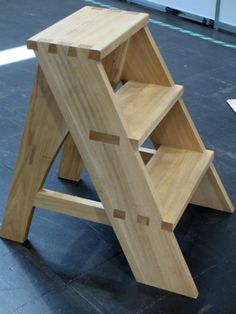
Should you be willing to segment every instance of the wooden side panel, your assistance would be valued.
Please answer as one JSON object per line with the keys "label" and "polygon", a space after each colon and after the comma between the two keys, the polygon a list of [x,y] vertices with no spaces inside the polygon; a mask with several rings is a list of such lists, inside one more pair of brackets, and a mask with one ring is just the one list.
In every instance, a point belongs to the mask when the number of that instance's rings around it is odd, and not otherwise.
{"label": "wooden side panel", "polygon": [[[174,85],[173,80],[147,26],[133,36],[130,41],[125,64],[122,75],[122,79],[127,80],[134,80],[146,83],[151,83],[169,86]],[[157,127],[153,132],[151,136],[152,141],[156,148],[162,145],[193,150],[201,152],[205,150],[204,145],[186,108],[184,102],[180,99],[168,114]],[[192,200],[196,204],[225,211],[233,212],[233,207],[216,171],[212,164],[195,194]]]}
{"label": "wooden side panel", "polygon": [[190,203],[214,209],[231,213],[234,211],[233,205],[227,194],[223,185],[217,173],[213,164],[212,164],[204,177],[195,193],[191,199]]}
{"label": "wooden side panel", "polygon": [[58,173],[58,177],[60,178],[69,180],[74,181],[79,181],[81,177],[83,170],[83,162],[79,153],[70,134],[68,134],[64,143],[60,165]]}
{"label": "wooden side panel", "polygon": [[68,131],[63,118],[58,109],[57,105],[40,68],[37,73],[36,80],[23,134],[19,151],[17,161],[5,211],[0,233],[1,237],[19,242],[23,242],[26,240],[33,213],[33,201],[37,192],[42,186],[53,161]]}
{"label": "wooden side panel", "polygon": [[148,28],[149,27],[145,27],[138,32],[130,39],[125,62],[121,77],[122,80],[126,81],[131,80],[140,82],[147,83],[157,84],[165,86],[171,86],[174,84],[170,74],[160,53],[158,48],[157,48]]}
{"label": "wooden side panel", "polygon": [[157,147],[160,145],[170,146],[171,147],[187,149],[196,151],[201,152],[205,150],[204,146],[190,116],[189,115],[183,102],[181,101],[176,103],[176,104],[156,128],[152,134],[152,138],[153,144]]}
{"label": "wooden side panel", "polygon": [[[159,147],[161,145],[165,145],[173,147],[192,150],[201,152],[206,150],[201,139],[183,102],[179,101],[157,127],[155,131],[152,135],[152,140],[155,147]],[[199,185],[199,186],[190,202],[191,203],[201,206],[228,212],[233,212],[234,208],[216,171],[212,162],[209,168]]]}
{"label": "wooden side panel", "polygon": [[129,41],[127,41],[121,45],[111,53],[102,60],[103,65],[110,82],[113,88],[114,88],[116,84],[120,81],[121,74],[123,69],[126,56],[127,50],[129,43]]}
{"label": "wooden side panel", "polygon": [[[167,86],[173,86],[174,84],[173,80],[162,57],[160,52],[156,46],[148,27],[145,27],[131,38],[127,52],[126,60],[122,75],[122,79],[162,85]],[[166,117],[153,132],[151,136],[153,142],[155,146],[164,145],[180,148],[190,149],[198,151],[203,151],[204,147],[189,115],[182,101],[179,101],[172,109]]]}
{"label": "wooden side panel", "polygon": [[[73,181],[79,181],[82,174],[83,168],[83,162],[77,148],[76,147],[71,136],[72,135],[68,135],[63,146],[62,158],[61,159],[60,166],[58,174],[58,177],[61,178]],[[115,88],[116,85],[120,80],[121,73],[124,65],[126,54],[127,49],[129,41],[127,41],[121,45],[103,59],[102,62],[110,82],[112,87]],[[76,58],[77,52],[75,56]]]}
{"label": "wooden side panel", "polygon": [[[58,47],[58,54],[48,54],[46,44],[40,44],[37,53],[38,58],[65,120],[76,145],[79,150],[105,209],[106,213],[119,240],[137,281],[192,297],[197,297],[197,290],[180,249],[176,241],[174,234],[161,229],[161,221],[158,209],[158,201],[155,196],[143,162],[139,153],[134,151],[132,146],[127,137],[126,131],[121,118],[116,110],[116,99],[102,64],[88,58],[85,52],[79,52],[78,58],[66,57],[67,50],[62,47]],[[115,145],[89,140],[90,130],[108,134],[115,134],[120,136],[120,145]],[[125,212],[122,219],[113,216],[115,209],[120,213]]]}

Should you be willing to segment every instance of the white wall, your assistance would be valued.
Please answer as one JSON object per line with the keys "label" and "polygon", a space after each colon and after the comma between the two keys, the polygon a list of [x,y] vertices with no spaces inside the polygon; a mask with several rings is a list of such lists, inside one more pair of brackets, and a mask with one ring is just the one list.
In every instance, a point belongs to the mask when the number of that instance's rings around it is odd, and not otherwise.
{"label": "white wall", "polygon": [[[219,21],[225,23],[235,26],[236,26],[236,0],[221,0],[220,12],[219,17]],[[162,1],[157,1],[160,2]]]}
{"label": "white wall", "polygon": [[[166,6],[183,11],[201,16],[211,19],[215,19],[215,14],[216,0],[152,0],[147,1],[165,6]],[[222,0],[222,2],[226,2],[228,1],[235,2],[236,5],[236,0]]]}

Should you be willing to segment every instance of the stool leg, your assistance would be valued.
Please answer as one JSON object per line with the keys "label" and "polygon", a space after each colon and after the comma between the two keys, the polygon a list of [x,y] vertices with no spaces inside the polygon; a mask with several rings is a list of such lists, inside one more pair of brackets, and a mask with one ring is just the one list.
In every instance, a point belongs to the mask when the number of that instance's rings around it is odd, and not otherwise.
{"label": "stool leg", "polygon": [[60,165],[58,173],[58,177],[60,178],[69,180],[74,181],[79,181],[81,177],[84,165],[80,155],[76,146],[75,145],[73,140],[70,134],[68,134],[64,143]]}
{"label": "stool leg", "polygon": [[67,128],[48,85],[40,67],[39,66],[37,73],[32,96],[26,120],[23,134],[19,150],[13,178],[1,228],[0,236],[7,239],[23,243],[27,238],[28,233],[33,213],[32,205],[36,194],[43,184],[53,161],[62,143],[68,132]]}
{"label": "stool leg", "polygon": [[[64,143],[63,148],[62,156],[58,173],[58,177],[64,179],[75,181],[79,181],[81,177],[84,165],[78,150],[70,134],[69,134]],[[120,80],[121,74],[124,65],[125,59],[126,54],[128,46],[128,40],[119,47],[103,59],[103,65],[108,76],[111,84],[114,89],[116,85]]]}
{"label": "stool leg", "polygon": [[209,168],[198,187],[191,200],[191,203],[197,205],[230,213],[233,213],[234,207],[228,195],[215,168],[213,164],[211,164],[210,168]]}

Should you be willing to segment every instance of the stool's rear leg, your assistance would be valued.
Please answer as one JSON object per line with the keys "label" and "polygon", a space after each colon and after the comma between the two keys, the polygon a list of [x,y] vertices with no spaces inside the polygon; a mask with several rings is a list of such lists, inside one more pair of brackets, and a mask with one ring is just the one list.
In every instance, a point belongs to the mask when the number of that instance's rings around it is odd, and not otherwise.
{"label": "stool's rear leg", "polygon": [[24,242],[27,238],[28,233],[33,213],[32,205],[36,194],[43,184],[53,161],[68,131],[64,121],[59,111],[55,100],[39,66],[37,73],[32,96],[26,120],[23,134],[19,150],[13,178],[4,215],[3,221],[0,234],[1,237],[19,242]]}
{"label": "stool's rear leg", "polygon": [[74,181],[79,181],[81,177],[83,170],[84,165],[78,150],[74,143],[74,142],[70,134],[68,134],[64,143],[60,165],[58,173],[58,177],[60,178],[69,180]]}

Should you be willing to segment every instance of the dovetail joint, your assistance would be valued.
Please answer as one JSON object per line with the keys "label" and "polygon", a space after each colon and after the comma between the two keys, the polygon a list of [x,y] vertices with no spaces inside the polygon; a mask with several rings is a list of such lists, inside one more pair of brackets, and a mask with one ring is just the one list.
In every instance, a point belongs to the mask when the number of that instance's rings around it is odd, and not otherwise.
{"label": "dovetail joint", "polygon": [[137,223],[141,224],[146,225],[148,226],[150,222],[150,218],[145,216],[139,215],[137,217]]}
{"label": "dovetail joint", "polygon": [[74,47],[70,47],[69,46],[67,55],[72,57],[76,57],[77,55],[77,49]]}
{"label": "dovetail joint", "polygon": [[27,42],[27,49],[31,49],[37,51],[38,50],[37,43],[37,42],[29,40]]}
{"label": "dovetail joint", "polygon": [[91,130],[89,133],[89,139],[95,141],[111,144],[118,145],[120,145],[120,137],[116,135],[113,135],[100,132],[94,131]]}
{"label": "dovetail joint", "polygon": [[126,215],[125,211],[120,210],[116,209],[114,209],[113,213],[113,217],[116,218],[123,219],[123,221],[126,217]]}
{"label": "dovetail joint", "polygon": [[57,45],[55,44],[50,43],[48,47],[48,53],[57,53]]}

